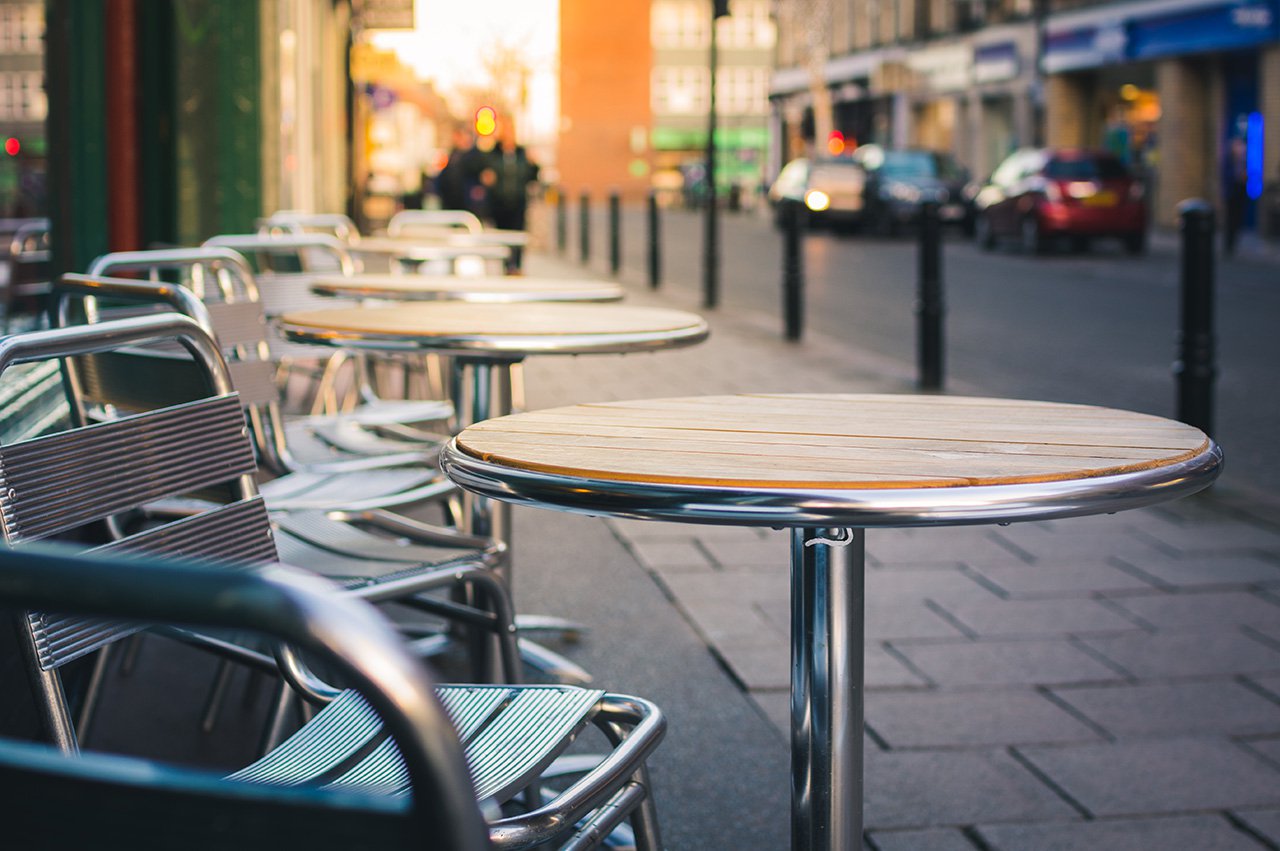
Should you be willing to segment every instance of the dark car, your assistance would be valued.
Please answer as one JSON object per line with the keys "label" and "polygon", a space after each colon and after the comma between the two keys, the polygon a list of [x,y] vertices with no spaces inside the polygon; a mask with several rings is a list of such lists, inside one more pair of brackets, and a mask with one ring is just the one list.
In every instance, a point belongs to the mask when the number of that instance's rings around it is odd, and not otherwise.
{"label": "dark car", "polygon": [[905,225],[917,223],[925,202],[937,202],[941,221],[962,226],[968,232],[971,221],[971,208],[964,194],[964,187],[969,178],[968,172],[947,154],[924,149],[887,149],[877,145],[863,145],[854,152],[853,159],[863,167],[867,175],[865,218],[879,232],[893,236]]}
{"label": "dark car", "polygon": [[860,165],[849,158],[839,158],[815,160],[801,158],[789,162],[781,171],[767,194],[774,208],[776,222],[781,226],[784,222],[791,206],[800,205],[804,208],[809,225],[813,227],[852,227],[860,223],[864,216],[864,195],[865,173]]}
{"label": "dark car", "polygon": [[1040,149],[1021,149],[1004,160],[975,197],[975,236],[980,246],[990,250],[1000,237],[1014,237],[1028,253],[1043,253],[1057,237],[1068,237],[1077,249],[1084,249],[1094,237],[1120,238],[1128,252],[1136,255],[1145,251],[1147,239],[1147,213],[1144,186],[1116,156],[1104,151],[1081,149]]}

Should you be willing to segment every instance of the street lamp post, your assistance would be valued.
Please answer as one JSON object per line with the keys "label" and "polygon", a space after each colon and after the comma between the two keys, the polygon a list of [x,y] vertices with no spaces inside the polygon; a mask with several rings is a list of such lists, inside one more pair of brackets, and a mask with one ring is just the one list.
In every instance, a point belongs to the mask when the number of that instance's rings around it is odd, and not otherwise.
{"label": "street lamp post", "polygon": [[716,23],[720,17],[729,16],[728,0],[712,0],[712,11],[709,38],[709,91],[708,130],[706,144],[705,180],[707,188],[707,204],[705,214],[704,252],[703,265],[703,308],[714,309],[719,303],[719,232],[716,190],[716,78],[718,59],[717,28]]}

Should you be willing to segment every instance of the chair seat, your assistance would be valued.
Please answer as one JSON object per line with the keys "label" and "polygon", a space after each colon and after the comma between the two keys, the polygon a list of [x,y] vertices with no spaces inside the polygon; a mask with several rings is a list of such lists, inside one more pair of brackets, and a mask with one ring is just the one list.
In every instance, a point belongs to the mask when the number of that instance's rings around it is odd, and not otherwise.
{"label": "chair seat", "polygon": [[[603,691],[564,686],[459,685],[438,687],[437,694],[457,730],[467,760],[478,801],[507,802],[551,765],[591,718]],[[408,791],[408,776],[399,753],[366,701],[354,691],[346,691],[282,744],[252,764],[228,776],[232,780],[292,786],[301,784],[402,794]]]}
{"label": "chair seat", "polygon": [[439,480],[439,472],[425,464],[420,467],[400,467],[362,471],[356,474],[294,472],[266,482],[259,489],[271,510],[276,510],[282,502],[287,504],[289,510],[308,509],[334,509],[386,498],[389,505],[397,504],[396,496]]}

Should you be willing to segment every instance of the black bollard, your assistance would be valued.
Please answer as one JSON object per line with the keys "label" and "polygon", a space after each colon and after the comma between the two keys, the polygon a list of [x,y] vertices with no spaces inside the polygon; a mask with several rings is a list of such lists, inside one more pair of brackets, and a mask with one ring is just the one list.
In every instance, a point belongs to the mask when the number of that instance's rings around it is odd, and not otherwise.
{"label": "black bollard", "polygon": [[648,257],[648,264],[649,282],[651,289],[658,289],[661,281],[660,224],[658,200],[656,191],[651,190],[648,195],[648,228],[649,234]]}
{"label": "black bollard", "polygon": [[944,308],[942,286],[941,251],[941,227],[938,204],[934,202],[925,202],[921,208],[919,228],[919,287],[916,307],[918,330],[918,387],[923,390],[936,391],[941,389],[943,384],[943,324]]}
{"label": "black bollard", "polygon": [[568,247],[567,197],[562,187],[557,192],[556,204],[557,212],[557,244],[559,253],[563,255],[567,253]]}
{"label": "black bollard", "polygon": [[799,341],[803,333],[803,294],[804,282],[801,246],[801,232],[805,223],[805,208],[799,202],[790,201],[784,202],[783,231],[783,277],[782,284],[784,328],[785,339],[789,341]]}
{"label": "black bollard", "polygon": [[583,191],[580,196],[579,210],[580,218],[580,257],[583,265],[587,265],[590,260],[590,199],[588,191]]}
{"label": "black bollard", "polygon": [[610,239],[609,247],[610,251],[609,260],[611,274],[616,276],[619,272],[621,267],[621,226],[620,197],[617,190],[612,190],[609,196],[609,217]]}
{"label": "black bollard", "polygon": [[1214,320],[1215,281],[1214,246],[1215,214],[1208,202],[1202,199],[1188,199],[1178,204],[1181,238],[1181,328],[1179,338],[1179,358],[1173,369],[1177,386],[1177,419],[1211,435],[1213,416],[1213,386],[1216,378]]}

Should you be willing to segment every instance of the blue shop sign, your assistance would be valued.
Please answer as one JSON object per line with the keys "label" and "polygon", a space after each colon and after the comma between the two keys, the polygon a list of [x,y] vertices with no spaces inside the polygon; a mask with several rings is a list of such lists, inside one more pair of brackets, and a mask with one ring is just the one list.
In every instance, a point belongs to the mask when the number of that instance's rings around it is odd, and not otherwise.
{"label": "blue shop sign", "polygon": [[1209,51],[1245,48],[1280,40],[1280,0],[1225,0],[1190,4],[1181,0],[1157,0],[1126,16],[1106,17],[1112,11],[1100,6],[1097,13],[1071,14],[1056,23],[1051,17],[1046,34],[1043,67],[1049,73],[1096,67],[1114,63]]}
{"label": "blue shop sign", "polygon": [[1072,29],[1049,33],[1046,38],[1043,63],[1045,71],[1054,72],[1093,67],[1122,61],[1126,58],[1129,35],[1124,21],[1116,20],[1093,26]]}
{"label": "blue shop sign", "polygon": [[1184,12],[1135,21],[1130,29],[1130,54],[1135,60],[1206,51],[1250,47],[1280,38],[1276,2],[1253,0],[1253,2],[1236,2],[1196,8]]}
{"label": "blue shop sign", "polygon": [[973,66],[974,81],[979,84],[1009,80],[1017,77],[1020,70],[1020,61],[1017,46],[1014,42],[1001,42],[974,47]]}

